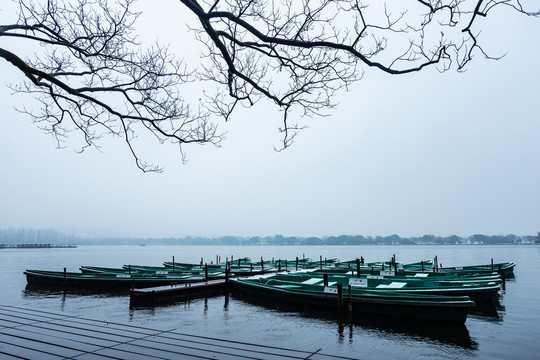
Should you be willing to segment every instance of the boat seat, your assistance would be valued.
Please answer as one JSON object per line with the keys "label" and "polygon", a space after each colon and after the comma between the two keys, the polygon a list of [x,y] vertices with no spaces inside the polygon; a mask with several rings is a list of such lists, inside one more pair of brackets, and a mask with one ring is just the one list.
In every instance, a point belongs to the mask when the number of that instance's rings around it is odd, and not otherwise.
{"label": "boat seat", "polygon": [[319,282],[323,281],[323,279],[317,278],[310,278],[310,279],[303,281],[302,284],[314,285],[315,284]]}
{"label": "boat seat", "polygon": [[393,282],[391,283],[386,285],[384,284],[379,285],[375,288],[383,289],[382,288],[390,288],[394,289],[401,288],[405,287],[407,283],[403,282]]}

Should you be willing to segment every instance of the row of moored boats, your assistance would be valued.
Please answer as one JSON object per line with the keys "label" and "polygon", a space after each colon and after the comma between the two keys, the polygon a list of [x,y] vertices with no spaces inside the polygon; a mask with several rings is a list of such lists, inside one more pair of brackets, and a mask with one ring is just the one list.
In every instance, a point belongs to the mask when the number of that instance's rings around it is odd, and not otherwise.
{"label": "row of moored boats", "polygon": [[514,262],[493,264],[442,268],[433,260],[407,264],[397,263],[394,258],[387,262],[365,263],[363,258],[343,262],[336,259],[314,261],[306,258],[302,259],[252,262],[250,258],[241,258],[234,261],[212,264],[193,264],[166,262],[161,266],[125,265],[119,268],[109,268],[89,266],[80,266],[80,272],[25,270],[29,287],[55,286],[63,288],[117,290],[189,283],[220,279],[230,282],[230,288],[242,297],[256,301],[274,304],[295,304],[307,309],[319,309],[347,311],[355,313],[460,323],[464,323],[469,312],[495,313],[499,303],[500,292],[506,279],[513,277]]}

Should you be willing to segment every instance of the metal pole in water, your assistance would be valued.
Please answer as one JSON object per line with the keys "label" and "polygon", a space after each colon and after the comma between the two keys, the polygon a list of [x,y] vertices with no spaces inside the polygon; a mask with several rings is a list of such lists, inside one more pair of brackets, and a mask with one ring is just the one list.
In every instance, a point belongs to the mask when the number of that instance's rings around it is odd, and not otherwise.
{"label": "metal pole in water", "polygon": [[505,290],[506,289],[505,284],[505,277],[504,270],[501,269],[501,265],[499,265],[499,273],[502,279],[502,290]]}
{"label": "metal pole in water", "polygon": [[351,290],[352,288],[350,284],[348,286],[348,308],[349,312],[352,312],[352,292]]}
{"label": "metal pole in water", "polygon": [[343,288],[341,283],[339,283],[337,284],[338,296],[338,308],[339,312],[342,312],[343,310]]}

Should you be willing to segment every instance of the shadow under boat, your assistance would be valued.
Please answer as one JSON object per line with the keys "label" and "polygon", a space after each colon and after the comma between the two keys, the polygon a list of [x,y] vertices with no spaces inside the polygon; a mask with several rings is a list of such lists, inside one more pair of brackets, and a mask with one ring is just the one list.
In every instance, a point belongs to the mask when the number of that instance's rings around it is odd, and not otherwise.
{"label": "shadow under boat", "polygon": [[129,289],[118,289],[110,288],[106,289],[100,288],[66,288],[64,289],[53,286],[49,287],[40,285],[27,284],[23,291],[23,297],[28,298],[37,298],[52,297],[60,295],[87,296],[104,297],[104,298],[111,297],[125,297],[129,296]]}
{"label": "shadow under boat", "polygon": [[419,341],[424,341],[428,340],[458,346],[462,348],[474,350],[478,349],[478,343],[471,338],[468,330],[465,324],[459,324],[426,320],[418,320],[404,319],[393,317],[377,315],[361,314],[353,314],[348,312],[340,313],[336,311],[330,311],[318,307],[312,308],[293,303],[283,302],[276,302],[255,297],[247,296],[237,291],[231,291],[231,298],[253,305],[272,310],[277,310],[289,313],[295,313],[302,317],[319,320],[327,322],[335,322],[338,328],[338,332],[339,336],[343,336],[345,329],[348,328],[350,341],[353,339],[352,332],[367,329],[379,331],[383,334],[394,334],[402,336],[406,336]]}

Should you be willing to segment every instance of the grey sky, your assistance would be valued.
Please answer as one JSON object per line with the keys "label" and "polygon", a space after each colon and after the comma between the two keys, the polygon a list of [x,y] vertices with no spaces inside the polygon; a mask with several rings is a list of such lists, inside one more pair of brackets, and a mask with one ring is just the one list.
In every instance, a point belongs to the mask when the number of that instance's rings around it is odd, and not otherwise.
{"label": "grey sky", "polygon": [[[309,120],[309,126],[290,149],[279,153],[272,150],[281,141],[277,129],[281,118],[274,107],[262,103],[254,108],[242,111],[221,128],[229,133],[221,148],[194,146],[186,148],[189,163],[183,166],[175,149],[150,143],[147,152],[166,168],[163,174],[142,174],[119,138],[103,141],[102,153],[92,148],[78,155],[72,146],[58,151],[53,139],[43,133],[26,117],[13,110],[13,104],[31,104],[31,97],[12,94],[3,83],[23,79],[4,61],[0,61],[2,84],[0,88],[0,153],[2,164],[0,183],[0,228],[13,227],[53,228],[61,231],[92,236],[175,237],[190,235],[275,235],[315,236],[348,234],[413,236],[432,233],[437,235],[506,234],[535,234],[540,228],[540,112],[539,108],[540,80],[538,65],[540,50],[535,44],[540,28],[540,20],[515,15],[503,26],[490,26],[483,31],[487,51],[494,55],[508,54],[499,61],[485,60],[478,54],[465,73],[447,72],[440,75],[435,69],[399,77],[390,76],[368,68],[364,79],[339,96],[340,105],[328,117]],[[181,31],[179,52],[184,53],[191,35]],[[149,27],[158,20],[149,12],[142,25]],[[169,1],[167,6],[181,11],[180,7]]]}

